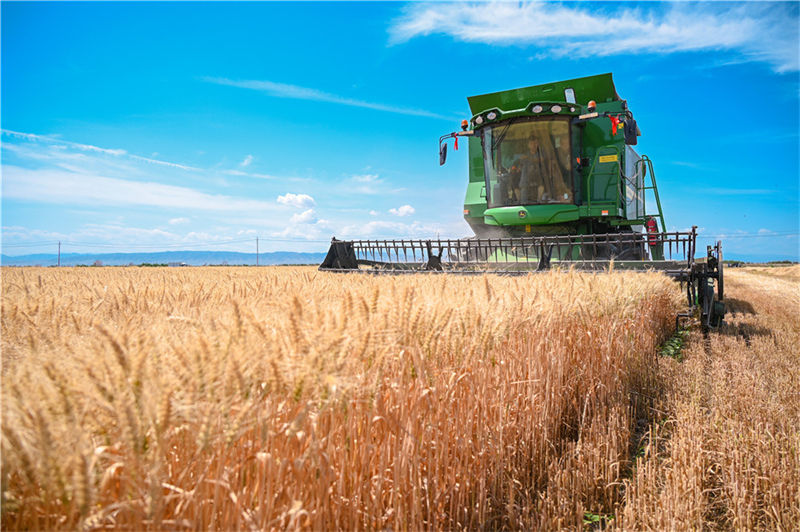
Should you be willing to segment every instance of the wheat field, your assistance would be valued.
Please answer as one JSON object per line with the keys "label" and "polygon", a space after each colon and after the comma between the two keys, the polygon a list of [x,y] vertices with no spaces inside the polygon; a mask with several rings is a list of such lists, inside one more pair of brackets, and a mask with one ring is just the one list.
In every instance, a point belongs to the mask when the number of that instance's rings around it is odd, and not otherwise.
{"label": "wheat field", "polygon": [[736,271],[727,287],[738,306],[723,329],[707,339],[692,331],[682,361],[657,356],[658,346],[674,333],[674,316],[685,303],[676,283],[660,275],[618,272],[604,275],[556,272],[518,277],[400,276],[339,275],[298,268],[2,268],[2,525],[4,529],[310,529],[314,530],[575,529],[608,525],[623,528],[791,528],[799,522],[798,324],[785,305],[797,304],[798,279]]}

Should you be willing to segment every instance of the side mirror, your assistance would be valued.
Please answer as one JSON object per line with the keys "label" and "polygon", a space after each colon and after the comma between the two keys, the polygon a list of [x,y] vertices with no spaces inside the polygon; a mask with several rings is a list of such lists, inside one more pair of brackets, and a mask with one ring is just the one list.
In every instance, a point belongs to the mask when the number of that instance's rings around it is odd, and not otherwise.
{"label": "side mirror", "polygon": [[439,156],[440,166],[444,165],[446,161],[447,155],[447,142],[440,144],[440,150]]}
{"label": "side mirror", "polygon": [[633,123],[631,124],[625,124],[623,127],[623,133],[625,140],[625,145],[637,145],[638,141],[637,137],[639,133],[638,126],[635,121],[632,117],[625,120]]}

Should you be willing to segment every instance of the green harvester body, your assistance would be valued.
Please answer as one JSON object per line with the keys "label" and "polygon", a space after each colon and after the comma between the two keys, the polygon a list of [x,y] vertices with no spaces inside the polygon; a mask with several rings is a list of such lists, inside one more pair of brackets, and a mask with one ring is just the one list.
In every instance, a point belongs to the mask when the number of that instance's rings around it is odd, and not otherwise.
{"label": "green harvester body", "polygon": [[[641,158],[626,141],[623,122],[634,119],[626,101],[619,98],[610,73],[469,97],[468,101],[472,114],[468,139],[469,177],[464,205],[464,217],[477,237],[507,236],[574,235],[643,232],[649,217],[658,222],[659,228],[651,221],[652,230],[666,231],[651,160],[645,156]],[[561,175],[566,196],[555,203],[549,198],[543,201],[534,193],[525,198],[520,198],[519,187],[507,193],[501,186],[505,169],[495,171],[498,179],[492,180],[493,164],[499,168],[510,163],[500,160],[500,149],[507,144],[503,158],[518,157],[525,149],[525,127],[551,147],[547,156],[558,161],[555,171]],[[645,196],[651,190],[657,210],[651,214],[646,213]],[[653,250],[653,259],[661,255],[660,250]],[[516,130],[520,130],[516,138],[510,138]],[[619,121],[614,129],[612,117]]]}

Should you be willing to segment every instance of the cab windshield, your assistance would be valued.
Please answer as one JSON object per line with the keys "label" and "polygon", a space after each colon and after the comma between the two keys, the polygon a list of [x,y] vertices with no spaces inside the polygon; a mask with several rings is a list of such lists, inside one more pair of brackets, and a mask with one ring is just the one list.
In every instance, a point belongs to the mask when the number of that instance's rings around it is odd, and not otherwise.
{"label": "cab windshield", "polygon": [[482,132],[488,208],[538,204],[573,204],[573,186],[571,176],[571,153],[568,118],[554,118],[509,123],[484,128]]}

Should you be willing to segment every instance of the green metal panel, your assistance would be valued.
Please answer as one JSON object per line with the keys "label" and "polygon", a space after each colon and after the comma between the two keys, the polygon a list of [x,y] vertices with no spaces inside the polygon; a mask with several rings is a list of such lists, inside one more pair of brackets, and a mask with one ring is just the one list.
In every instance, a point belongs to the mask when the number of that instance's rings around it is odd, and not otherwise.
{"label": "green metal panel", "polygon": [[469,97],[468,100],[472,113],[476,114],[488,109],[496,108],[507,111],[526,107],[532,101],[547,101],[566,102],[564,91],[568,88],[572,88],[575,94],[576,103],[583,105],[594,99],[597,103],[619,101],[620,98],[615,89],[611,73],[598,75],[504,91]]}
{"label": "green metal panel", "polygon": [[469,216],[476,217],[482,217],[485,209],[486,209],[485,184],[481,182],[469,182],[467,189],[467,193],[464,206],[464,210],[469,210]]}
{"label": "green metal panel", "polygon": [[489,209],[484,212],[485,217],[491,217],[492,222],[502,226],[519,225],[536,225],[553,224],[574,221],[579,219],[579,210],[577,205],[569,205],[559,204],[557,205],[543,205],[508,207],[501,207]]}
{"label": "green metal panel", "polygon": [[481,148],[481,142],[479,138],[475,137],[468,137],[469,167],[469,181],[485,183],[484,174],[484,166]]}

